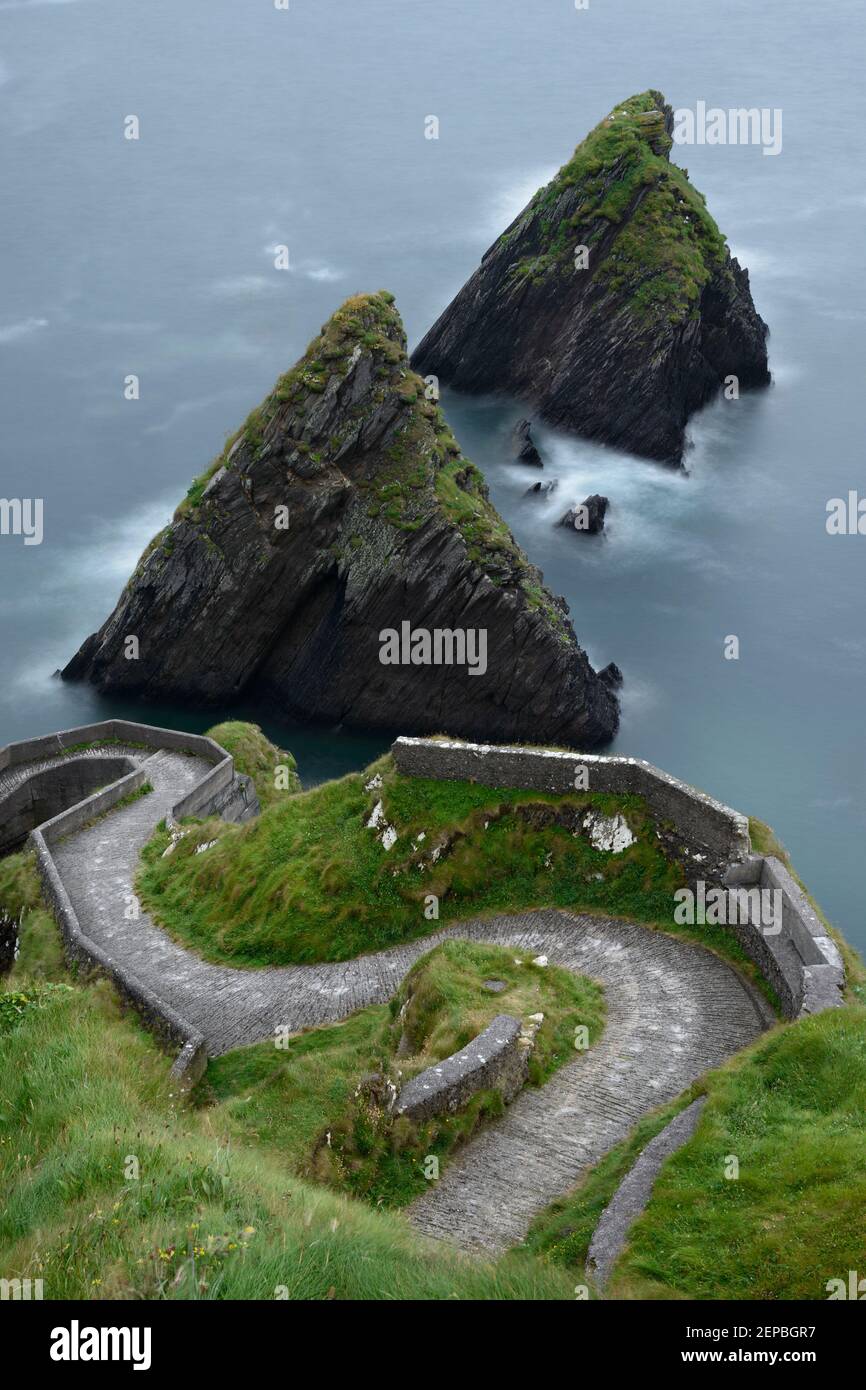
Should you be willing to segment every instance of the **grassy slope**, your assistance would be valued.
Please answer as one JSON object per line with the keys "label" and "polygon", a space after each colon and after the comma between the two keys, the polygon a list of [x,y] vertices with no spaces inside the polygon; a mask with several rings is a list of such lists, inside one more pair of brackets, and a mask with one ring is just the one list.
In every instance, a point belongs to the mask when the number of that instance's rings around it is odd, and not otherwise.
{"label": "grassy slope", "polygon": [[[582,1270],[590,1236],[601,1210],[647,1140],[692,1096],[706,1090],[710,1098],[693,1139],[662,1168],[646,1213],[636,1222],[608,1289],[608,1296],[623,1298],[826,1299],[825,1282],[862,1266],[864,1245],[862,1222],[866,1199],[866,1010],[857,1005],[776,1028],[771,1034],[715,1072],[674,1105],[645,1120],[629,1141],[607,1156],[570,1198],[560,1201],[533,1227],[526,1249],[576,1273]],[[731,1154],[739,1159],[739,1179],[725,1179],[725,1163]]]}
{"label": "grassy slope", "polygon": [[[242,721],[227,721],[208,729],[207,734],[233,756],[236,770],[251,777],[257,792],[262,809],[281,801],[284,796],[301,790],[296,761],[292,754],[273,745],[256,724]],[[277,769],[285,769],[280,778],[281,786],[277,786]]]}
{"label": "grassy slope", "polygon": [[[248,826],[230,828],[214,820],[194,827],[169,858],[161,858],[167,836],[159,830],[146,850],[137,888],[147,908],[171,933],[208,959],[244,966],[350,958],[428,933],[438,924],[423,915],[427,894],[439,897],[440,923],[485,913],[548,905],[615,916],[657,925],[717,950],[754,976],[755,972],[730,934],[722,928],[679,928],[672,922],[672,893],[683,881],[680,868],[665,858],[642,800],[576,793],[569,797],[399,776],[385,757],[364,774],[354,774],[285,800]],[[521,815],[499,813],[514,808],[586,806],[624,813],[640,838],[619,856],[602,852],[561,826],[533,827]],[[399,839],[386,853],[366,822],[379,797]],[[444,836],[456,836],[447,852],[433,865],[430,849]],[[374,771],[383,777],[383,786],[364,790]],[[216,845],[196,855],[196,844],[217,838]],[[411,847],[422,830],[426,838],[416,851]]]}
{"label": "grassy slope", "polygon": [[[272,1298],[282,1285],[294,1299],[527,1299],[572,1297],[571,1280],[564,1273],[513,1257],[479,1264],[416,1239],[399,1217],[376,1211],[298,1179],[278,1152],[236,1133],[218,1110],[197,1114],[168,1100],[168,1060],[131,1016],[121,1014],[113,991],[101,983],[50,992],[22,1013],[3,1037],[3,1066],[0,1070],[0,1266],[5,1277],[43,1277],[46,1298]],[[22,953],[8,986],[29,993],[36,973],[44,981],[63,973],[56,928],[40,906],[33,859],[23,854],[0,862],[0,904],[16,914],[27,903]],[[139,1180],[124,1176],[130,1154],[139,1159]]]}
{"label": "grassy slope", "polygon": [[[478,1096],[458,1114],[415,1124],[406,1119],[393,1120],[354,1093],[364,1073],[388,1074],[396,1085],[462,1048],[502,1011],[523,1018],[540,1011],[544,1016],[532,1057],[530,1079],[540,1085],[560,1066],[574,1058],[575,1026],[586,1025],[591,1046],[601,1033],[605,1007],[599,986],[556,967],[535,967],[528,958],[517,964],[512,951],[464,942],[447,942],[417,962],[390,1005],[364,1009],[340,1025],[313,1030],[290,1040],[284,1051],[269,1043],[237,1050],[213,1061],[199,1096],[204,1103],[217,1101],[220,1113],[240,1137],[252,1133],[297,1171],[375,1203],[399,1207],[425,1189],[424,1161],[431,1153],[442,1160],[489,1116],[501,1113],[501,1100],[494,1092]],[[499,995],[483,991],[482,981],[494,977],[508,985]],[[406,1057],[396,1053],[404,1029],[410,1049]]]}

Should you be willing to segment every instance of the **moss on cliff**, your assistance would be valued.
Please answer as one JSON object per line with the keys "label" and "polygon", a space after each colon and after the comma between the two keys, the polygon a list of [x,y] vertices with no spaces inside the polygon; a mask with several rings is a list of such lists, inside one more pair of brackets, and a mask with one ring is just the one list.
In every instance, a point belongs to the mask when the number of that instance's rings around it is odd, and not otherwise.
{"label": "moss on cliff", "polygon": [[[409,367],[404,329],[392,295],[384,290],[350,297],[323,326],[301,359],[279,378],[262,403],[253,410],[239,430],[229,436],[222,451],[194,481],[175,513],[174,523],[154,538],[139,561],[137,572],[157,547],[170,554],[173,525],[193,520],[207,538],[207,509],[202,505],[206,486],[221,468],[232,466],[233,451],[242,440],[255,458],[267,443],[269,429],[279,416],[291,411],[299,437],[290,441],[298,454],[318,466],[338,466],[345,438],[336,436],[315,445],[303,437],[303,421],[335,379],[344,378],[363,353],[372,356],[371,391],[356,409],[359,422],[372,413],[390,394],[401,410],[374,471],[353,480],[365,499],[366,516],[402,531],[419,530],[437,509],[464,537],[469,558],[488,574],[494,584],[517,583],[529,598],[531,608],[540,610],[564,644],[572,641],[569,623],[543,586],[540,577],[489,500],[483,474],[464,455],[437,402],[429,398],[425,381]],[[333,555],[342,562],[364,547],[364,538],[356,534],[334,542]]]}
{"label": "moss on cliff", "polygon": [[613,291],[619,292],[639,322],[645,325],[664,317],[675,324],[695,311],[700,292],[713,274],[726,270],[726,243],[705,205],[705,198],[690,184],[687,172],[668,161],[671,139],[665,128],[664,96],[651,89],[620,104],[588,134],[550,184],[538,192],[526,212],[539,218],[539,250],[515,263],[513,274],[539,280],[549,273],[572,273],[574,245],[605,245],[604,259],[589,271]]}

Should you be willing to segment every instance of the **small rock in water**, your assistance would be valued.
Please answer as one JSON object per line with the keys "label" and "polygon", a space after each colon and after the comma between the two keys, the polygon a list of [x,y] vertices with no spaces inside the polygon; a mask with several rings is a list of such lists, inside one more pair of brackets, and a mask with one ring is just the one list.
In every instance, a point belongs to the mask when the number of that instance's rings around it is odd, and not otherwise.
{"label": "small rock in water", "polygon": [[523,495],[526,497],[549,498],[556,489],[558,485],[558,479],[543,481],[540,480],[528,488]]}
{"label": "small rock in water", "polygon": [[515,456],[518,462],[531,466],[540,468],[544,466],[540,455],[531,437],[531,429],[529,420],[524,419],[517,422],[512,433],[512,440]]}
{"label": "small rock in water", "polygon": [[568,510],[560,520],[559,525],[565,527],[588,534],[598,534],[604,529],[605,515],[609,505],[609,499],[598,494],[592,494],[586,498],[584,502],[576,505]]}

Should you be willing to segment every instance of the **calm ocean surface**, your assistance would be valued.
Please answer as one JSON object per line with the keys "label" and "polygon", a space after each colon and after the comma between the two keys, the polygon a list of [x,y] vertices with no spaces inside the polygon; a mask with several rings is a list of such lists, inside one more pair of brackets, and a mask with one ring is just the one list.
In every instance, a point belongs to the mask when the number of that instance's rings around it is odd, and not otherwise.
{"label": "calm ocean surface", "polygon": [[[619,751],[644,757],[774,825],[822,905],[851,940],[866,949],[866,920],[858,874],[866,838],[864,537],[826,535],[825,503],[859,486],[864,494],[862,349],[866,310],[862,255],[866,184],[860,150],[866,116],[861,67],[866,18],[855,0],[819,6],[805,0],[729,0],[723,8],[680,0],[594,0],[581,12],[567,0],[363,0],[292,0],[288,13],[257,0],[0,0],[0,421],[0,496],[45,499],[45,543],[0,536],[0,743],[110,713],[143,712],[50,678],[110,610],[140,551],[223,441],[350,292],[392,289],[414,344],[516,212],[617,100],[654,85],[676,106],[781,107],[784,148],[774,159],[752,146],[675,149],[752,278],[754,301],[771,328],[771,390],[710,408],[694,423],[688,477],[539,428],[535,434],[559,490],[551,503],[533,504],[521,495],[537,475],[510,463],[506,438],[519,406],[447,396],[443,405],[464,449],[485,470],[495,502],[554,590],[568,597],[578,637],[597,666],[614,659],[626,673]],[[307,784],[366,763],[386,739],[266,724],[297,756]],[[592,490],[610,496],[609,535],[598,543],[553,529],[560,513]],[[221,715],[149,708],[153,719],[202,729]],[[273,271],[272,246],[289,245],[292,271]],[[141,400],[123,401],[126,374],[141,377]],[[140,117],[140,141],[121,138],[126,115]],[[722,659],[726,635],[740,637],[740,660]],[[439,116],[440,140],[424,140],[424,116]]]}

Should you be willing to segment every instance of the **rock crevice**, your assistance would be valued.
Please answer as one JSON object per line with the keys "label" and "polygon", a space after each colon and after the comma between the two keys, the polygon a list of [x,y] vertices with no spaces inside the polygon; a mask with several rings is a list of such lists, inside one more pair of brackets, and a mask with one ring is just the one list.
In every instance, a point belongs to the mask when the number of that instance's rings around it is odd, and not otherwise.
{"label": "rock crevice", "polygon": [[[107,623],[84,644],[62,673],[66,679],[87,679],[106,692],[208,704],[245,698],[282,714],[365,727],[435,732],[446,709],[448,726],[465,734],[554,741],[580,747],[606,742],[618,727],[617,698],[592,668],[561,608],[491,505],[481,473],[464,458],[437,405],[426,399],[424,384],[409,368],[402,325],[388,293],[349,299],[331,318],[298,364],[280,380],[205,476],[196,480],[170,526],[150,544]],[[399,630],[404,621],[446,631],[471,628],[486,633],[486,670],[474,672],[462,663],[381,662],[382,631]],[[128,636],[137,638],[137,654],[129,658]]]}

